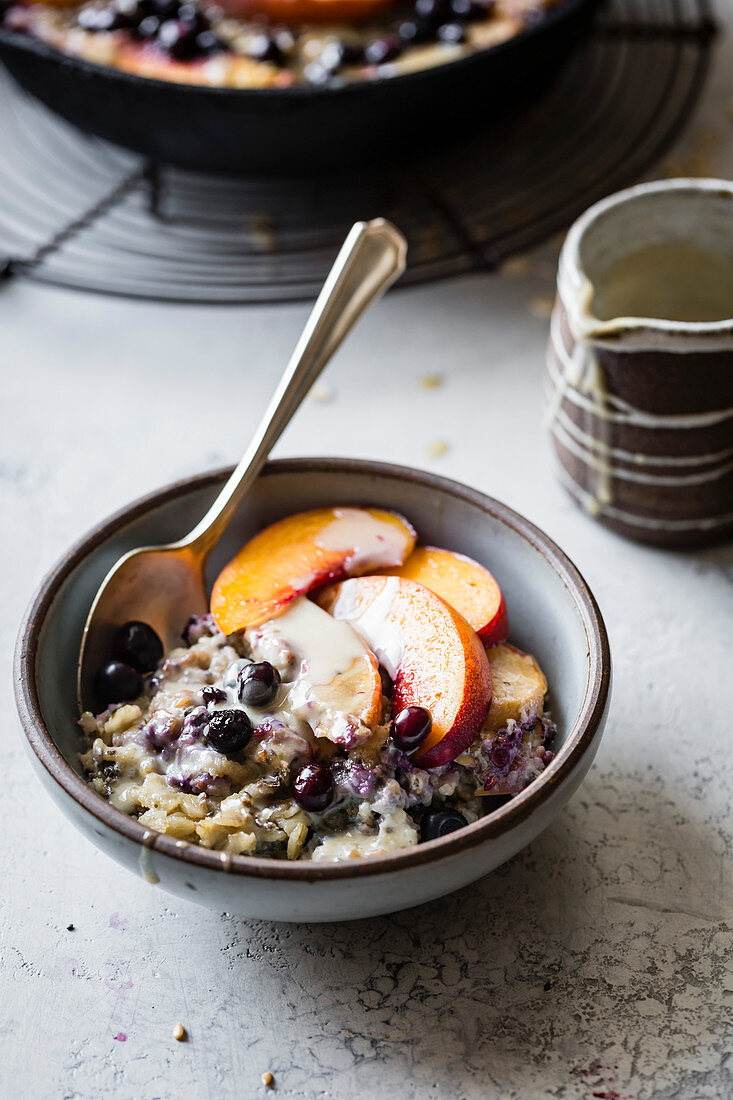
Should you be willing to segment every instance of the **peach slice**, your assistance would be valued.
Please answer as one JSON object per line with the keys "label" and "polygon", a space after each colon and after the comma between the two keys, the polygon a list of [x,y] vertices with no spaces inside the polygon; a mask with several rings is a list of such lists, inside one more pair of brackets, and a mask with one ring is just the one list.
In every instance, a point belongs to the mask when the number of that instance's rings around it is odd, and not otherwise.
{"label": "peach slice", "polygon": [[372,17],[391,5],[392,0],[221,0],[221,7],[236,17],[245,18],[254,15],[264,15],[276,22],[288,24],[304,22],[337,22],[352,23]]}
{"label": "peach slice", "polygon": [[507,614],[502,591],[493,576],[486,568],[467,556],[446,549],[418,546],[400,567],[388,570],[390,574],[413,580],[429,588],[463,616],[488,646],[505,641],[509,633]]}
{"label": "peach slice", "polygon": [[496,732],[504,728],[511,719],[522,725],[541,715],[548,686],[546,678],[534,657],[509,644],[499,644],[488,649],[487,654],[492,674],[493,695],[486,721],[486,730]]}
{"label": "peach slice", "polygon": [[491,672],[484,648],[475,632],[461,615],[426,587],[412,580],[398,577],[368,576],[343,582],[320,593],[317,601],[336,618],[348,621],[376,655],[394,681],[393,709],[396,713],[410,704],[424,707],[432,715],[432,730],[414,757],[421,767],[430,768],[449,763],[471,744],[483,726],[491,699]]}
{"label": "peach slice", "polygon": [[282,613],[291,601],[326,583],[401,564],[414,547],[416,536],[410,524],[397,513],[377,509],[331,507],[292,515],[264,529],[251,539],[225,567],[216,579],[211,596],[211,612],[219,628],[227,634],[260,624]]}

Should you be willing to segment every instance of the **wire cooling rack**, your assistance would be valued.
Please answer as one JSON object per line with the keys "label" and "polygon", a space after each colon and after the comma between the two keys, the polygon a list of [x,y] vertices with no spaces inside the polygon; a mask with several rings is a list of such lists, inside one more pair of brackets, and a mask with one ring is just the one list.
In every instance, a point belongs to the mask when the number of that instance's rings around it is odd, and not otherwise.
{"label": "wire cooling rack", "polygon": [[657,159],[683,127],[703,85],[715,28],[706,0],[612,0],[551,85],[536,102],[454,148],[368,173],[313,179],[219,178],[148,165],[138,158],[76,131],[23,93],[0,70],[0,274],[85,290],[157,300],[211,303],[282,301],[315,296],[352,221],[382,215],[396,222],[409,240],[409,264],[403,283],[414,283],[477,270],[491,270],[501,261],[559,231],[593,201],[635,179]]}

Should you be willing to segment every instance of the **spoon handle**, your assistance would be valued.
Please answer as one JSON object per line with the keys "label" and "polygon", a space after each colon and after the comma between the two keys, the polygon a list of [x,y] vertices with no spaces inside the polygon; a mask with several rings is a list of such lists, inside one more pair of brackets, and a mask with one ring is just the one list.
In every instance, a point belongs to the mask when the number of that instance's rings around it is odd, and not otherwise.
{"label": "spoon handle", "polygon": [[204,559],[219,539],[259,474],[271,450],[323,369],[361,315],[405,270],[406,241],[397,228],[384,218],[367,222],[357,222],[351,229],[326,280],[275,393],[245,454],[205,516],[177,547],[189,549]]}

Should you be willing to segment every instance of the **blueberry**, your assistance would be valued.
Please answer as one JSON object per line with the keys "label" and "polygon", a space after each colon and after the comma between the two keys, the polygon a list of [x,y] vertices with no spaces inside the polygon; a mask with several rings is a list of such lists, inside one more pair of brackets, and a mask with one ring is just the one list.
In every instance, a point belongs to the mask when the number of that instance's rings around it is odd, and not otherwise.
{"label": "blueberry", "polygon": [[98,694],[106,705],[131,701],[139,696],[143,689],[143,681],[139,672],[128,664],[118,660],[112,660],[98,670],[95,680],[95,687]]}
{"label": "blueberry", "polygon": [[319,57],[320,64],[330,72],[334,72],[346,65],[356,64],[363,60],[363,51],[361,47],[346,42],[340,39],[334,39],[325,44]]}
{"label": "blueberry", "polygon": [[77,23],[82,29],[92,32],[109,32],[130,27],[129,19],[111,6],[102,9],[88,8],[83,9],[78,13]]}
{"label": "blueberry", "polygon": [[415,5],[415,13],[420,17],[436,25],[446,20],[450,15],[450,10],[448,0],[416,0]]}
{"label": "blueberry", "polygon": [[440,42],[452,45],[459,44],[465,41],[466,36],[464,28],[459,23],[454,22],[441,25],[437,30],[437,37]]}
{"label": "blueberry", "polygon": [[130,621],[118,629],[114,644],[114,652],[117,657],[141,673],[152,672],[162,659],[164,651],[162,642],[156,632],[146,623],[139,621]]}
{"label": "blueberry", "polygon": [[176,18],[195,27],[197,34],[209,29],[209,22],[205,15],[192,3],[184,3],[179,7]]}
{"label": "blueberry", "polygon": [[402,41],[407,45],[415,45],[431,41],[434,37],[434,28],[431,22],[420,18],[414,18],[401,22],[398,27],[398,33]]}
{"label": "blueberry", "polygon": [[451,15],[458,21],[466,23],[478,20],[483,18],[489,14],[493,5],[486,2],[478,4],[477,0],[451,0],[449,5]]}
{"label": "blueberry", "polygon": [[196,45],[197,28],[192,24],[181,20],[173,19],[162,23],[157,38],[157,45],[172,58],[179,61],[192,60],[197,54]]}
{"label": "blueberry", "polygon": [[261,662],[247,665],[240,671],[238,679],[238,694],[241,702],[255,707],[262,707],[271,702],[275,697],[279,688],[281,680],[278,671],[269,662]]}
{"label": "blueberry", "polygon": [[323,763],[306,764],[297,773],[293,782],[293,795],[295,799],[304,809],[316,812],[324,811],[333,799],[335,787],[333,777],[329,768]]}
{"label": "blueberry", "polygon": [[423,817],[421,825],[421,841],[429,841],[442,837],[467,825],[467,821],[462,814],[454,810],[431,811]]}
{"label": "blueberry", "polygon": [[220,688],[212,686],[205,686],[202,690],[202,697],[204,704],[213,704],[226,701],[227,697],[226,692]]}
{"label": "blueberry", "polygon": [[392,738],[399,748],[408,753],[416,749],[423,743],[430,732],[432,725],[431,714],[425,709],[418,706],[408,706],[399,712],[393,720],[390,731]]}
{"label": "blueberry", "polygon": [[225,47],[212,30],[204,30],[196,36],[196,46],[199,53],[203,55],[210,55],[222,51]]}
{"label": "blueberry", "polygon": [[285,59],[282,50],[271,34],[263,32],[256,35],[251,39],[246,48],[247,56],[256,61],[263,62],[271,62],[281,66],[285,64]]}
{"label": "blueberry", "polygon": [[242,751],[250,741],[252,734],[252,726],[246,713],[241,710],[222,710],[212,714],[205,732],[205,739],[209,745],[218,751],[226,755],[234,755]]}
{"label": "blueberry", "polygon": [[375,65],[380,65],[391,61],[400,55],[403,49],[403,44],[396,35],[390,35],[375,39],[369,42],[365,48],[365,58],[368,63]]}
{"label": "blueberry", "polygon": [[155,15],[149,15],[141,21],[136,30],[138,35],[142,38],[155,38],[160,28],[160,18]]}

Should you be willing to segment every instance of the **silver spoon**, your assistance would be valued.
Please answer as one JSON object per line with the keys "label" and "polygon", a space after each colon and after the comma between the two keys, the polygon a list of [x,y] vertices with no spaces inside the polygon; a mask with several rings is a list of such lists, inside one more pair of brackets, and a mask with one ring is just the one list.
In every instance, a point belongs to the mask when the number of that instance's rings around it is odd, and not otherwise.
{"label": "silver spoon", "polygon": [[208,611],[203,571],[209,555],[258,476],[270,452],[319,375],[360,316],[405,270],[406,241],[394,225],[382,218],[353,225],[328,276],[292,356],[247,451],[204,517],[185,538],[173,544],[141,548],[125,554],[108,573],[94,600],[85,625],[79,657],[77,686],[80,709],[97,709],[102,701],[96,698],[94,680],[98,669],[112,657],[113,637],[121,625],[136,619],[147,623],[157,632],[166,650],[180,643],[181,632],[190,615]]}

